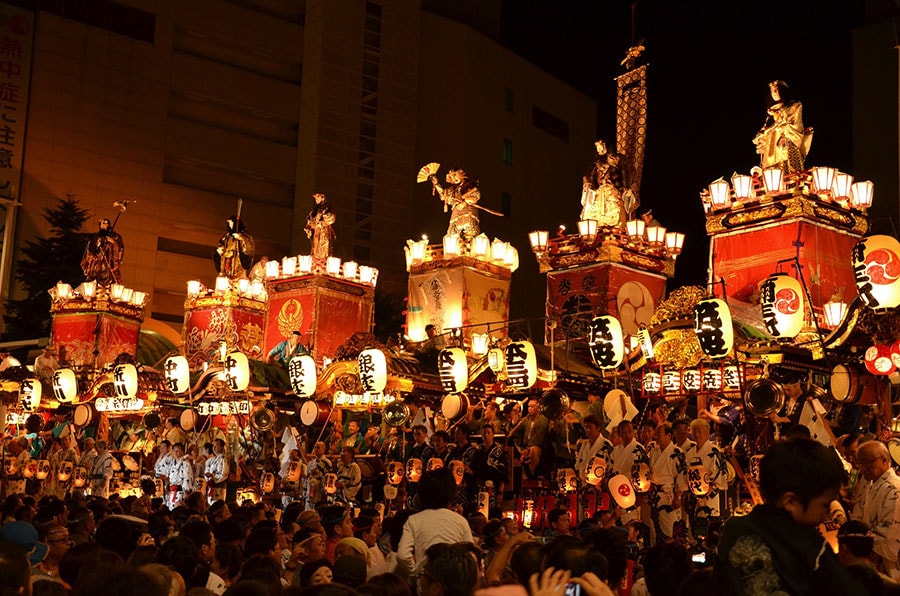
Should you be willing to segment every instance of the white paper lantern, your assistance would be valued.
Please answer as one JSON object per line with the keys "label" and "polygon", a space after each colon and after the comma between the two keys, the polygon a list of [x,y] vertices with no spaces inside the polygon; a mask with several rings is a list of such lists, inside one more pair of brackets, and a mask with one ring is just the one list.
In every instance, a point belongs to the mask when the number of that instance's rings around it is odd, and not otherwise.
{"label": "white paper lantern", "polygon": [[596,486],[600,485],[606,473],[608,462],[602,455],[593,455],[582,472],[582,479],[589,484]]}
{"label": "white paper lantern", "polygon": [[491,370],[496,373],[502,372],[505,366],[505,352],[500,348],[491,348],[488,352],[488,365]]}
{"label": "white paper lantern", "polygon": [[395,485],[399,485],[402,481],[405,474],[405,467],[403,462],[395,461],[388,462],[386,469],[387,477],[390,484]]}
{"label": "white paper lantern", "polygon": [[74,371],[67,368],[63,368],[55,371],[53,375],[52,384],[54,395],[59,402],[64,403],[68,403],[74,401],[78,393],[77,379]]}
{"label": "white paper lantern", "polygon": [[721,358],[727,356],[733,345],[733,327],[729,308],[723,300],[715,298],[708,298],[698,302],[694,309],[694,329],[699,341],[702,350],[710,358]]}
{"label": "white paper lantern", "polygon": [[634,506],[636,502],[636,494],[629,478],[622,474],[618,474],[610,479],[608,485],[610,493],[618,506],[626,510]]}
{"label": "white paper lantern", "polygon": [[444,464],[442,459],[438,457],[433,457],[428,460],[426,467],[426,471],[431,472],[443,468]]}
{"label": "white paper lantern", "polygon": [[465,390],[468,384],[468,365],[464,351],[460,348],[450,348],[441,351],[438,355],[437,362],[439,376],[444,391],[451,394],[455,394]]}
{"label": "white paper lantern", "polygon": [[596,366],[601,369],[614,369],[620,365],[624,356],[624,342],[621,324],[615,317],[609,315],[597,316],[591,321],[589,335],[589,347],[592,358]]}
{"label": "white paper lantern", "polygon": [[422,460],[418,458],[410,458],[406,464],[406,476],[409,482],[418,482],[420,479],[422,474],[423,464]]}
{"label": "white paper lantern", "polygon": [[535,351],[533,345],[527,341],[513,342],[508,345],[506,349],[506,356],[505,360],[508,382],[511,387],[519,389],[527,389],[532,387],[536,381],[537,377],[537,364]]}
{"label": "white paper lantern", "polygon": [[44,459],[37,461],[37,470],[34,476],[39,480],[43,480],[47,478],[50,474],[51,470],[51,466],[49,460]]}
{"label": "white paper lantern", "polygon": [[188,390],[190,382],[190,374],[188,361],[185,356],[178,355],[167,358],[164,364],[164,372],[167,385],[170,391],[176,394],[181,394]]}
{"label": "white paper lantern", "polygon": [[245,391],[249,385],[250,377],[249,362],[247,356],[238,350],[228,353],[224,361],[225,375],[225,382],[232,391]]}
{"label": "white paper lantern", "polygon": [[42,392],[42,387],[40,381],[35,378],[26,378],[21,381],[19,390],[20,396],[20,402],[25,412],[34,412],[39,406],[41,402]]}
{"label": "white paper lantern", "polygon": [[648,371],[644,373],[643,380],[643,389],[644,393],[653,395],[660,393],[662,386],[662,379],[659,373],[652,371]]}
{"label": "white paper lantern", "polygon": [[136,367],[132,364],[118,364],[114,369],[113,376],[113,382],[117,397],[122,398],[132,398],[136,396],[138,391],[138,376]]}
{"label": "white paper lantern", "polygon": [[384,353],[377,349],[366,349],[359,354],[358,361],[359,376],[364,391],[371,393],[383,393],[387,380],[387,365]]}
{"label": "white paper lantern", "polygon": [[767,332],[775,338],[795,338],[803,328],[805,311],[805,304],[803,288],[799,281],[785,273],[775,273],[765,280],[761,286],[760,301],[763,319]]}
{"label": "white paper lantern", "polygon": [[688,468],[687,478],[688,486],[692,493],[698,496],[704,496],[708,494],[710,490],[709,477],[709,473],[704,465],[693,465]]}
{"label": "white paper lantern", "polygon": [[700,371],[696,369],[688,369],[683,371],[681,380],[683,389],[687,392],[695,393],[701,390],[702,386],[702,379]]}
{"label": "white paper lantern", "polygon": [[723,370],[723,379],[724,385],[727,390],[740,390],[744,379],[744,373],[740,366],[736,365],[728,365]]}
{"label": "white paper lantern", "polygon": [[316,390],[317,378],[316,364],[313,358],[309,355],[302,355],[292,357],[288,364],[288,374],[293,391],[299,397],[303,398],[313,396]]}
{"label": "white paper lantern", "polygon": [[60,482],[68,482],[72,475],[74,468],[74,462],[66,460],[61,462],[58,469],[57,477]]}
{"label": "white paper lantern", "polygon": [[702,386],[704,390],[712,392],[721,391],[723,386],[723,378],[722,371],[716,368],[703,369],[702,376]]}
{"label": "white paper lantern", "polygon": [[662,387],[666,394],[679,394],[681,391],[681,372],[678,370],[665,370],[662,375]]}
{"label": "white paper lantern", "polygon": [[874,235],[861,239],[852,249],[852,265],[858,292],[863,302],[870,308],[879,310],[896,308],[900,303],[900,242],[891,236],[881,235]]}

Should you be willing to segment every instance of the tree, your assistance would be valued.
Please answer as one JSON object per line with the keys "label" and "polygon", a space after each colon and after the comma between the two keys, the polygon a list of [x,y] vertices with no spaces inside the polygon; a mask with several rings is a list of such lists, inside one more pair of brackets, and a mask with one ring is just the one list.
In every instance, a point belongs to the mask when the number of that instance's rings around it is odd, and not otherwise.
{"label": "tree", "polygon": [[44,217],[51,226],[49,237],[27,241],[22,250],[23,258],[16,263],[15,278],[25,288],[26,296],[20,300],[7,300],[4,318],[6,328],[3,339],[12,340],[45,337],[50,334],[50,298],[48,291],[59,281],[63,281],[75,287],[85,279],[79,263],[89,235],[79,232],[89,216],[87,210],[79,208],[75,195],[67,193],[65,199],[60,199],[55,208],[44,208]]}

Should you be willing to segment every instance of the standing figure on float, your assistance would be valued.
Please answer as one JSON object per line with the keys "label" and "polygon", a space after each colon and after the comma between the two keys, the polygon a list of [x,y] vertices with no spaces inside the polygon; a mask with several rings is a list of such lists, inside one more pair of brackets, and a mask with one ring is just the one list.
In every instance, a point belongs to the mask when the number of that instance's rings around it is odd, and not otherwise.
{"label": "standing figure on float", "polygon": [[91,236],[82,258],[81,265],[86,281],[96,281],[100,285],[107,285],[119,283],[120,279],[120,266],[124,256],[124,243],[120,234],[116,233],[109,219],[104,218],[99,220],[97,232]]}
{"label": "standing figure on float", "polygon": [[626,217],[623,198],[624,184],[620,164],[620,156],[616,154],[609,154],[605,140],[599,139],[594,143],[597,153],[591,168],[583,178],[583,189],[581,199],[582,208],[580,220],[596,220],[599,226],[618,227],[624,227]]}
{"label": "standing figure on float", "polygon": [[766,122],[753,139],[757,153],[761,156],[761,168],[779,167],[787,174],[804,170],[804,162],[810,148],[813,130],[804,128],[802,117],[802,102],[793,99],[789,88],[784,81],[777,80],[769,83],[769,97]]}
{"label": "standing figure on float", "polygon": [[323,260],[333,255],[335,233],[332,227],[337,218],[327,202],[326,196],[322,193],[317,193],[313,195],[316,205],[308,215],[304,231],[311,242],[311,254],[313,258]]}
{"label": "standing figure on float", "polygon": [[429,178],[433,186],[433,193],[438,194],[444,203],[444,213],[450,207],[451,213],[447,235],[457,234],[462,241],[469,242],[476,236],[480,234],[480,223],[477,203],[481,198],[478,179],[468,177],[462,168],[454,166],[449,169],[445,177],[445,183],[441,183],[436,175],[432,174]]}
{"label": "standing figure on float", "polygon": [[233,279],[246,278],[253,261],[255,246],[253,238],[247,231],[239,215],[228,218],[226,233],[220,239],[213,257],[216,268],[219,275]]}

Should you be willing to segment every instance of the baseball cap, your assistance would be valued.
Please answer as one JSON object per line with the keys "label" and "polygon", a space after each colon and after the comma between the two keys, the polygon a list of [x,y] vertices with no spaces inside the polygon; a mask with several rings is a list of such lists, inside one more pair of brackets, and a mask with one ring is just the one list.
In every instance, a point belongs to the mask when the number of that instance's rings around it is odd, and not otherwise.
{"label": "baseball cap", "polygon": [[49,551],[49,545],[38,541],[38,532],[32,524],[22,521],[14,521],[3,525],[0,529],[0,539],[9,542],[16,544],[25,548],[31,565],[35,566],[45,559]]}

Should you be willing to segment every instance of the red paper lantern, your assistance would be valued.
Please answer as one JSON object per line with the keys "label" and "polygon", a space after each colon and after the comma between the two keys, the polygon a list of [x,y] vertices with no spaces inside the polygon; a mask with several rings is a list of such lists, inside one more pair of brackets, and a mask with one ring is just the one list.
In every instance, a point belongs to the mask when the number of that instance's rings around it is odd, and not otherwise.
{"label": "red paper lantern", "polygon": [[897,367],[892,358],[892,352],[891,347],[884,345],[875,345],[868,348],[865,353],[864,358],[866,368],[874,375],[888,375],[894,372]]}
{"label": "red paper lantern", "polygon": [[891,346],[891,359],[896,367],[900,368],[900,340],[894,342]]}

